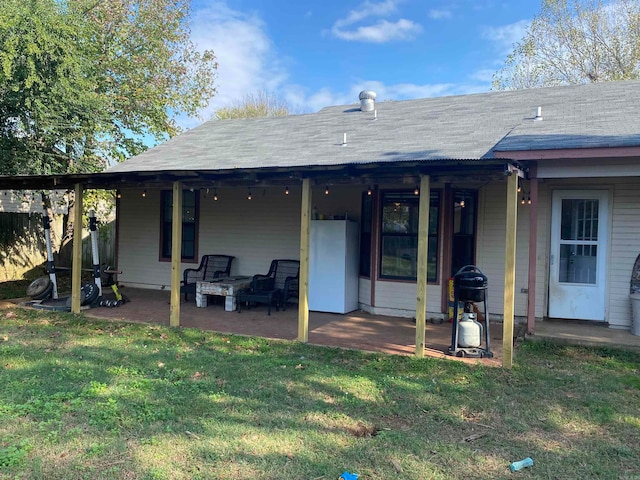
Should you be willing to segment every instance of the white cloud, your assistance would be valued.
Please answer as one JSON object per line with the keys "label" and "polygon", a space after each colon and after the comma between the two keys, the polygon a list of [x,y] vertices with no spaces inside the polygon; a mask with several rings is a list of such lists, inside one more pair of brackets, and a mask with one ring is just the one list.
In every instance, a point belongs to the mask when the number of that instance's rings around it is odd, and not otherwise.
{"label": "white cloud", "polygon": [[470,78],[476,81],[482,82],[486,83],[491,84],[495,70],[487,68],[483,69],[480,69],[470,74]]}
{"label": "white cloud", "polygon": [[422,26],[410,20],[402,18],[395,21],[390,21],[384,18],[372,24],[355,26],[359,23],[371,17],[386,17],[397,11],[397,0],[387,0],[376,3],[366,0],[356,9],[349,12],[345,18],[336,20],[330,32],[335,36],[343,40],[382,43],[395,40],[407,40],[413,38],[422,31]]}
{"label": "white cloud", "polygon": [[502,54],[510,53],[513,49],[513,45],[522,39],[530,25],[530,21],[526,20],[522,20],[514,23],[498,27],[485,27],[482,32],[483,37],[494,42],[500,50]]}
{"label": "white cloud", "polygon": [[383,43],[394,40],[407,40],[413,38],[422,31],[422,27],[414,22],[405,19],[401,19],[396,22],[390,22],[386,20],[379,20],[376,24],[365,26],[361,26],[353,30],[345,30],[333,29],[334,35],[339,38],[350,41],[361,41],[375,43]]}
{"label": "white cloud", "polygon": [[[291,82],[281,56],[267,34],[263,20],[257,15],[240,12],[229,7],[225,0],[218,0],[206,2],[206,7],[193,11],[192,39],[200,49],[213,49],[218,59],[219,65],[217,85],[218,92],[207,109],[201,112],[201,118],[209,119],[215,110],[258,90],[266,90],[285,99],[294,112],[314,112],[328,106],[357,104],[359,91],[370,89],[376,91],[378,101],[407,99],[471,93],[489,90],[490,85],[482,75],[471,77],[468,83],[416,84],[407,83],[389,84],[376,80],[353,79],[338,91],[327,87],[311,90],[302,85]],[[352,32],[354,38],[366,38],[370,41],[382,41],[386,39],[397,38],[418,26],[407,20],[394,22],[383,20],[373,25],[360,27]],[[360,9],[352,11],[345,19],[335,22],[340,28],[373,16],[382,16],[395,12],[396,1],[388,0],[379,3],[364,2]],[[179,123],[186,128],[191,128],[199,124],[200,120],[180,118]]]}
{"label": "white cloud", "polygon": [[[229,8],[225,1],[205,2],[206,7],[194,10],[192,16],[192,39],[199,49],[212,49],[215,53],[219,64],[217,84],[218,92],[207,109],[201,112],[203,119],[209,119],[215,110],[258,90],[273,91],[286,80],[287,74],[276,54],[274,46],[265,31],[265,25],[258,16],[237,11]],[[180,122],[185,126],[190,127],[196,125],[198,121],[194,120],[189,122]]]}
{"label": "white cloud", "polygon": [[337,20],[334,25],[334,27],[340,28],[351,25],[372,16],[383,17],[395,12],[397,9],[395,0],[387,0],[378,3],[374,3],[367,0],[360,5],[358,9],[350,11],[346,18]]}
{"label": "white cloud", "polygon": [[428,12],[428,16],[432,19],[438,20],[443,19],[447,19],[452,17],[452,13],[451,10],[441,9],[432,9]]}

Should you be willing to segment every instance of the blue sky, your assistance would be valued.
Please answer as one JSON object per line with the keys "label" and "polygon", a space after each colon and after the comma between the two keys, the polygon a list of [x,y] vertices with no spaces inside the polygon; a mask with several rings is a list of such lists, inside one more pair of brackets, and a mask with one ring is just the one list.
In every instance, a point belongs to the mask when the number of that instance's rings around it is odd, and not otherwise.
{"label": "blue sky", "polygon": [[371,89],[377,92],[378,100],[397,100],[488,91],[491,86],[491,75],[502,65],[514,42],[520,39],[529,22],[539,10],[541,0],[340,0],[193,0],[192,34],[198,48],[213,48],[219,61],[218,94],[201,116],[208,120],[215,110],[258,90],[270,91],[283,98],[297,111],[312,112],[331,105],[357,103],[360,90]]}

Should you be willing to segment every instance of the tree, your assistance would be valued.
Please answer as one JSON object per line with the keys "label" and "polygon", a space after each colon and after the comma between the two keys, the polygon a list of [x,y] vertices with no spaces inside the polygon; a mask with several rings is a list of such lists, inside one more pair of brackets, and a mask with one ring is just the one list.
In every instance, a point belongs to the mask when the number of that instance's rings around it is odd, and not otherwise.
{"label": "tree", "polygon": [[251,118],[260,117],[283,116],[289,115],[292,112],[286,101],[274,94],[260,90],[253,94],[248,94],[244,96],[242,100],[232,102],[230,106],[222,108],[216,111],[214,115],[214,119]]}
{"label": "tree", "polygon": [[180,132],[175,118],[182,114],[193,116],[206,105],[215,93],[214,81],[217,65],[213,51],[198,52],[190,40],[189,22],[190,0],[4,0],[0,14],[0,174],[44,174],[102,170],[107,164],[139,153],[146,148],[145,143],[163,140]]}
{"label": "tree", "polygon": [[635,79],[640,78],[640,0],[617,0],[610,2],[599,0],[543,0],[540,12],[534,18],[522,40],[515,44],[513,52],[507,57],[504,67],[494,75],[493,88],[498,90],[527,88],[568,84],[579,84],[604,81]]}

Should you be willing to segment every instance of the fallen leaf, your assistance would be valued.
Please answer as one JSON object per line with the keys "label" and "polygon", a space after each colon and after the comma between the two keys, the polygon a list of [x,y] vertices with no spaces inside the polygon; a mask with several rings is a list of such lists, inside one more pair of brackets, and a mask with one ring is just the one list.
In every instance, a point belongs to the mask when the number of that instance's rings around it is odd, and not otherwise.
{"label": "fallen leaf", "polygon": [[396,471],[399,473],[403,473],[403,469],[399,462],[392,458],[391,463]]}

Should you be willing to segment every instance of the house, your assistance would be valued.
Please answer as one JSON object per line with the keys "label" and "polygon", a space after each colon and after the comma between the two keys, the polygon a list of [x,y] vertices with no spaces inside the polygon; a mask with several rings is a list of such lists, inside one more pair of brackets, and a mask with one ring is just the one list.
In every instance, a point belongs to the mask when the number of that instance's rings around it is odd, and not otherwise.
{"label": "house", "polygon": [[[488,277],[488,311],[512,329],[514,319],[526,321],[529,332],[535,331],[535,322],[547,318],[574,319],[606,323],[610,328],[629,329],[631,325],[629,286],[632,267],[640,249],[640,91],[639,80],[376,103],[374,92],[362,92],[358,104],[325,108],[317,113],[280,117],[210,121],[99,174],[23,177],[0,177],[0,188],[41,188],[62,185],[73,188],[118,188],[118,267],[123,271],[119,281],[134,288],[172,288],[172,318],[179,322],[178,286],[182,269],[194,266],[203,253],[219,253],[236,256],[231,274],[248,275],[266,271],[272,258],[301,258],[303,285],[309,251],[309,225],[312,214],[325,219],[347,218],[357,222],[359,230],[358,306],[368,312],[417,318],[418,326],[428,318],[448,317],[448,279],[465,265],[476,265]],[[301,289],[300,332],[303,340],[307,290]]]}

